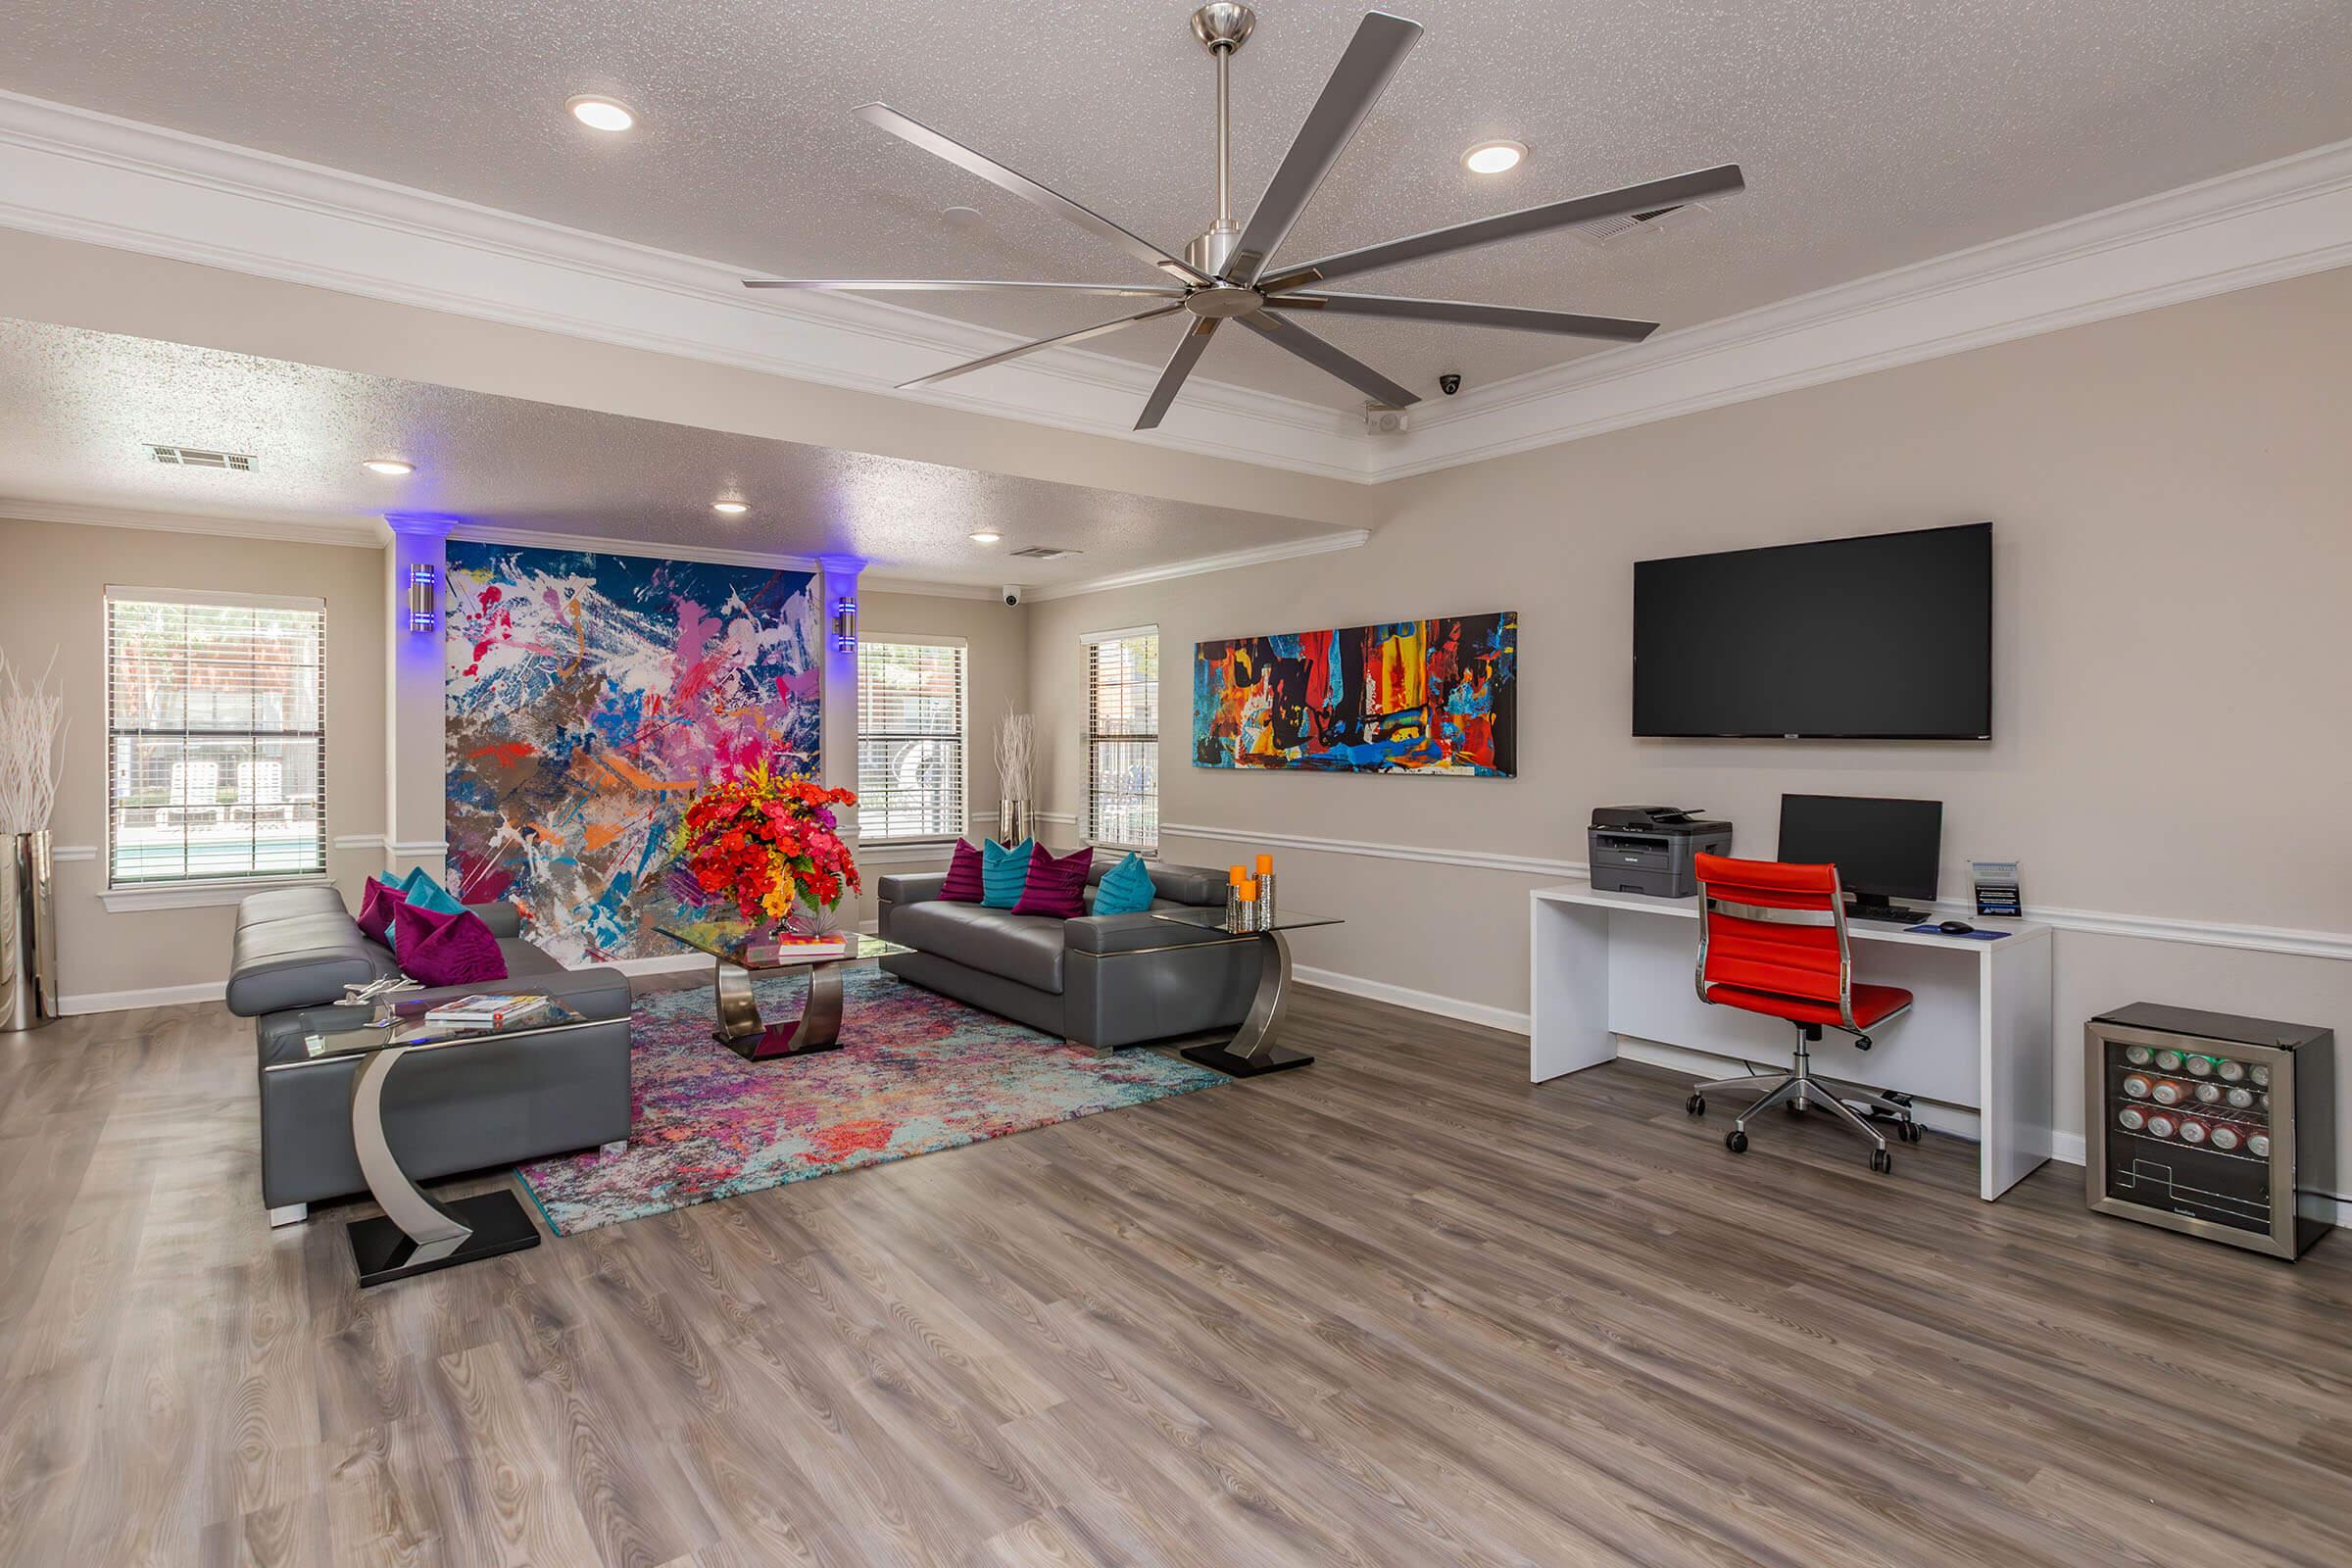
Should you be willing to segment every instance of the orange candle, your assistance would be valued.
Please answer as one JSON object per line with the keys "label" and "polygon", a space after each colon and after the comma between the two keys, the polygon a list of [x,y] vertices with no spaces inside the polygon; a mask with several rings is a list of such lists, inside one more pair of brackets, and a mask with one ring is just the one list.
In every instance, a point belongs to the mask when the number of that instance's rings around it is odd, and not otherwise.
{"label": "orange candle", "polygon": [[1229,870],[1229,885],[1239,888],[1248,880],[1246,867],[1238,863],[1231,866]]}
{"label": "orange candle", "polygon": [[1253,879],[1246,879],[1239,884],[1239,900],[1246,904],[1255,903],[1258,898],[1258,883]]}
{"label": "orange candle", "polygon": [[1269,874],[1273,869],[1273,857],[1269,854],[1261,854],[1256,857],[1255,863],[1255,871],[1260,877]]}

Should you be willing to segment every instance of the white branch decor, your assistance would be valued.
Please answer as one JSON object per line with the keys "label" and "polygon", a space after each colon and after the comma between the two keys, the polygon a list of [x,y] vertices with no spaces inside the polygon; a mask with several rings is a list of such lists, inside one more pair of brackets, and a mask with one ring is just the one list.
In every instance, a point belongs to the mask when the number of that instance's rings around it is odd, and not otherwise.
{"label": "white branch decor", "polygon": [[4,651],[0,653],[0,836],[41,831],[47,828],[54,806],[62,767],[59,742],[65,730],[62,683],[55,693],[47,689],[57,655],[38,680],[26,685],[20,668],[12,666]]}
{"label": "white branch decor", "polygon": [[1034,717],[1027,713],[1007,712],[999,724],[995,741],[995,752],[1002,799],[1027,803],[1031,798],[1036,754]]}

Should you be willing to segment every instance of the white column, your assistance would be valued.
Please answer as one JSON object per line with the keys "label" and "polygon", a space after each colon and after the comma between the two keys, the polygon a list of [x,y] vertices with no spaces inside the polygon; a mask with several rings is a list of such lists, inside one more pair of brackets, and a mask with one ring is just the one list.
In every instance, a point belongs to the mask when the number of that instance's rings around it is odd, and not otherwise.
{"label": "white column", "polygon": [[[446,543],[452,517],[398,513],[385,517],[395,536],[386,554],[388,593],[386,724],[386,866],[396,875],[419,863],[435,878],[446,881],[445,627],[447,611]],[[410,571],[416,566],[431,567],[436,612],[432,628],[412,630],[409,604]]]}
{"label": "white column", "polygon": [[[842,601],[857,602],[858,577],[865,563],[856,557],[820,557],[819,605],[821,674],[821,781],[828,787],[855,790],[858,780],[858,649],[840,647],[835,622]],[[857,819],[855,811],[844,811],[841,820],[844,837],[854,852],[857,846]]]}

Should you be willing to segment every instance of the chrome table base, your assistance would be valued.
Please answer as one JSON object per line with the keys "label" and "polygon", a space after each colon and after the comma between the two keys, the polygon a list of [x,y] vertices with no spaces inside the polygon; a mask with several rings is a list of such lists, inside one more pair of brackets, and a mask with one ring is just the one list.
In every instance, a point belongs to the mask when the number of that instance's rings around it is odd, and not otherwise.
{"label": "chrome table base", "polygon": [[367,1054],[353,1080],[351,1116],[355,1151],[369,1192],[384,1210],[384,1216],[351,1222],[347,1227],[362,1288],[538,1246],[540,1234],[512,1192],[503,1190],[442,1203],[422,1191],[404,1173],[388,1147],[382,1116],[382,1091],[390,1073],[410,1048],[389,1047]]}
{"label": "chrome table base", "polygon": [[762,1020],[756,998],[754,973],[724,958],[716,960],[714,987],[717,1027],[713,1038],[748,1060],[767,1060],[838,1049],[843,1010],[843,960],[820,961],[808,967],[808,991],[803,1013],[796,1021],[769,1023]]}
{"label": "chrome table base", "polygon": [[1186,1058],[1236,1077],[1248,1077],[1308,1065],[1315,1059],[1311,1055],[1273,1042],[1287,1009],[1292,978],[1292,962],[1289,945],[1280,931],[1258,933],[1263,948],[1258,985],[1249,1013],[1239,1031],[1225,1043],[1184,1049],[1180,1054]]}

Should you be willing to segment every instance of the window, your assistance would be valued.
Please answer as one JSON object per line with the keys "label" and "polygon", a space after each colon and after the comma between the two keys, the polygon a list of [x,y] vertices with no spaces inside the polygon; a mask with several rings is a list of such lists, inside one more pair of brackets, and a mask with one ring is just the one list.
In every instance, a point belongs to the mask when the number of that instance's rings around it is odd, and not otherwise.
{"label": "window", "polygon": [[1158,836],[1158,637],[1155,627],[1088,635],[1087,834],[1089,843],[1108,848],[1156,852]]}
{"label": "window", "polygon": [[109,886],[119,888],[160,883],[324,875],[323,603],[319,600],[108,588]]}
{"label": "window", "polygon": [[955,838],[966,830],[966,648],[958,642],[862,640],[858,649],[858,755],[859,835],[866,843]]}

